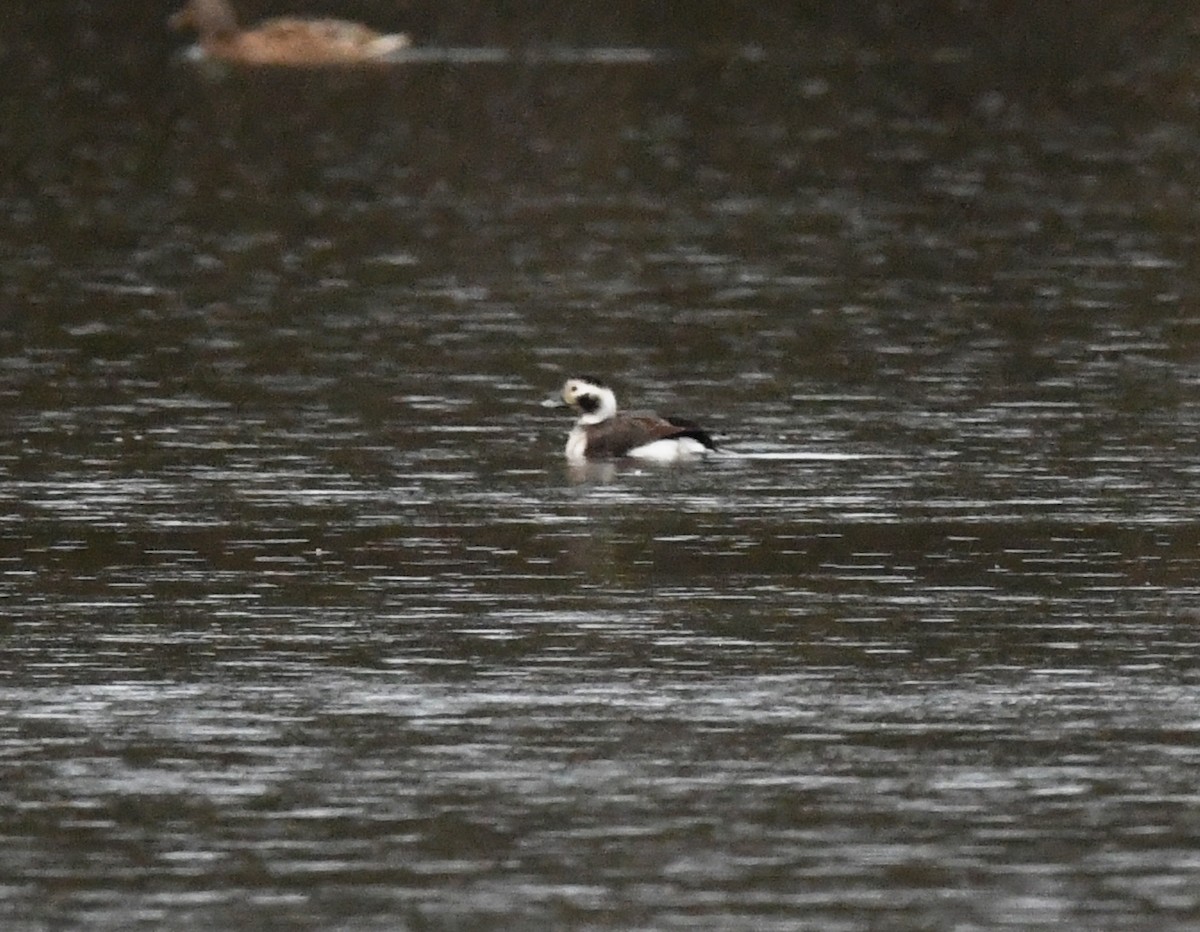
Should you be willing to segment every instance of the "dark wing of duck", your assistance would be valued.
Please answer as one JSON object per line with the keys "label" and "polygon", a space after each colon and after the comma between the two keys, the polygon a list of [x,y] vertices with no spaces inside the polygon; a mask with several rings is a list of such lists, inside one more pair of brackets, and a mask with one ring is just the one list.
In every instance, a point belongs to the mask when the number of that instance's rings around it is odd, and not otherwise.
{"label": "dark wing of duck", "polygon": [[618,458],[626,455],[633,449],[658,440],[688,437],[695,439],[711,450],[717,448],[709,434],[692,421],[673,417],[664,418],[652,412],[627,412],[598,426],[590,432],[587,450],[588,456],[594,458]]}
{"label": "dark wing of duck", "polygon": [[678,430],[669,436],[676,437],[689,437],[696,440],[708,449],[716,450],[717,446],[710,434],[697,423],[688,419],[674,416],[668,416],[664,419]]}

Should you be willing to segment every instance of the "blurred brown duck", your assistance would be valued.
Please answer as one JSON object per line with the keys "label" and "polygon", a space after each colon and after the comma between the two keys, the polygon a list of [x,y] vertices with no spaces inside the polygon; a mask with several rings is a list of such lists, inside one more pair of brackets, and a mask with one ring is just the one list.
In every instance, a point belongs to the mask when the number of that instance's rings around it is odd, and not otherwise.
{"label": "blurred brown duck", "polygon": [[336,65],[373,61],[412,44],[406,34],[381,34],[358,23],[338,19],[285,17],[269,19],[250,29],[240,29],[234,10],[227,0],[188,0],[185,6],[168,21],[173,30],[191,29],[198,33],[200,46],[207,55],[228,61],[267,65]]}

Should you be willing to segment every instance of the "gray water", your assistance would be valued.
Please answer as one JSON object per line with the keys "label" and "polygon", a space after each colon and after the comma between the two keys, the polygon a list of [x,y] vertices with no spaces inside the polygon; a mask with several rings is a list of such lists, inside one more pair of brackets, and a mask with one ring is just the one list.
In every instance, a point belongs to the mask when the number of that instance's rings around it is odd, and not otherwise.
{"label": "gray water", "polygon": [[[0,909],[7,929],[1186,929],[1200,924],[1200,710],[1197,667],[1200,329],[1195,284],[1196,129],[1161,115],[1027,105],[986,94],[953,113],[926,112],[893,86],[893,65],[834,50],[815,61],[584,55],[563,64],[431,56],[407,72],[360,75],[215,75],[177,61],[155,82],[68,84],[7,208],[0,358],[0,633]],[[736,455],[677,470],[623,464],[573,471],[561,458],[569,421],[538,403],[574,370],[607,377],[625,402],[697,417]],[[102,136],[82,152],[76,132],[103,123]]]}

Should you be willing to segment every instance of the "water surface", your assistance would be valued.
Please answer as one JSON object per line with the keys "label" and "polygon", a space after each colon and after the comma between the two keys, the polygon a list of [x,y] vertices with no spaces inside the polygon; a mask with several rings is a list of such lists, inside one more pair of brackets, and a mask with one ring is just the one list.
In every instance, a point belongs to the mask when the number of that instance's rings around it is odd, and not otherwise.
{"label": "water surface", "polygon": [[[0,687],[0,907],[9,928],[635,929],[1190,928],[1200,919],[1197,660],[1197,339],[1194,214],[1194,132],[1160,117],[980,97],[964,112],[922,106],[938,85],[894,84],[894,66],[833,47],[815,61],[745,55],[561,61],[436,59],[383,75],[209,75],[176,61],[158,84],[59,85],[46,148],[7,199],[0,379],[0,629],[7,661]],[[574,369],[606,375],[626,401],[699,417],[738,455],[683,469],[569,468],[560,456],[569,423],[537,402]],[[97,121],[107,128],[88,156],[71,134]],[[917,69],[954,72],[954,58]]]}

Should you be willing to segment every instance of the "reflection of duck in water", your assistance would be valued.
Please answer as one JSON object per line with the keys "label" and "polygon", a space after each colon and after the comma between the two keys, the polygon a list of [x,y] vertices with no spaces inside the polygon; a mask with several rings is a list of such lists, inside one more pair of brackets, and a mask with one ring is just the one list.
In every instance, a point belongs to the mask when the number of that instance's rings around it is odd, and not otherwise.
{"label": "reflection of duck in water", "polygon": [[562,403],[574,409],[580,415],[567,440],[566,457],[575,464],[590,460],[618,459],[627,457],[667,463],[696,459],[717,449],[707,432],[691,421],[673,417],[664,417],[652,412],[618,412],[614,391],[593,378],[575,377],[566,381],[555,404]]}
{"label": "reflection of duck in water", "polygon": [[169,20],[171,28],[178,30],[190,28],[198,33],[200,45],[206,54],[215,58],[250,64],[307,65],[336,65],[373,61],[412,44],[406,34],[381,34],[358,23],[336,19],[316,19],[289,17],[269,19],[251,29],[241,30],[228,0],[188,0],[185,6]]}

